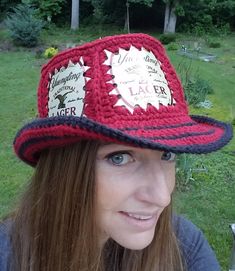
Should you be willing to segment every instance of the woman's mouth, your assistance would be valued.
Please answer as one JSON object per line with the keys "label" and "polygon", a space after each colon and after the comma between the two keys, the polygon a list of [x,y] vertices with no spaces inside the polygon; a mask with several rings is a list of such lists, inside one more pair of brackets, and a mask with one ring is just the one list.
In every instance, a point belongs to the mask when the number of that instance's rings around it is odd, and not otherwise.
{"label": "woman's mouth", "polygon": [[144,231],[152,229],[156,225],[159,215],[156,213],[152,214],[148,214],[139,212],[126,212],[122,211],[118,213],[122,216],[122,218],[126,224],[127,222],[128,227],[131,227],[139,231]]}
{"label": "woman's mouth", "polygon": [[152,218],[154,216],[152,215],[148,215],[138,214],[128,213],[124,213],[127,214],[129,216],[139,220],[147,220]]}

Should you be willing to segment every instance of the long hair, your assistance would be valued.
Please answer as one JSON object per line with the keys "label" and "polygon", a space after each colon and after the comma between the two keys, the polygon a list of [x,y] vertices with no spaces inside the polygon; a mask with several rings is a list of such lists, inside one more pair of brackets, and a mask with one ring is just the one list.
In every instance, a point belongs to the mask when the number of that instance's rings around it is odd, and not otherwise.
{"label": "long hair", "polygon": [[98,227],[96,219],[96,207],[95,164],[96,154],[100,143],[96,141],[82,141],[73,145],[55,149],[50,149],[42,153],[31,182],[13,219],[11,235],[13,250],[13,259],[11,265],[11,271],[129,271],[184,271],[180,251],[171,224],[171,206],[167,207],[160,216],[153,241],[148,247],[140,251],[134,251],[122,247],[112,240],[108,240],[104,247],[100,248],[98,240]]}

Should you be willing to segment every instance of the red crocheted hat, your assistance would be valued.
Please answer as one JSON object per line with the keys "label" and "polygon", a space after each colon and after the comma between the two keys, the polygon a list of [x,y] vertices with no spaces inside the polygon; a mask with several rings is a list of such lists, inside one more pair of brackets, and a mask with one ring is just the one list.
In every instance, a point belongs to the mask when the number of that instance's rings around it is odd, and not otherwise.
{"label": "red crocheted hat", "polygon": [[225,145],[232,137],[232,129],[230,125],[207,117],[199,116],[189,116],[187,105],[185,101],[181,83],[167,57],[161,43],[152,37],[144,34],[128,34],[106,37],[59,53],[42,68],[41,78],[38,90],[38,104],[39,118],[24,126],[17,134],[14,143],[15,152],[22,160],[31,165],[35,166],[42,150],[48,148],[62,146],[84,139],[91,139],[119,143],[160,150],[167,150],[177,153],[207,153],[218,149]]}

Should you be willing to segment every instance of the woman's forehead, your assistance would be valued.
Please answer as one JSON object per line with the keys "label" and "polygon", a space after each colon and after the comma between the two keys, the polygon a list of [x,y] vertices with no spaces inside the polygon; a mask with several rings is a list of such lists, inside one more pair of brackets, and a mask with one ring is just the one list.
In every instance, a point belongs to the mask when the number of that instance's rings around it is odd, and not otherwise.
{"label": "woman's forehead", "polygon": [[103,143],[102,142],[98,149],[98,152],[107,151],[118,151],[127,150],[135,152],[146,153],[157,153],[157,152],[161,153],[163,152],[159,150],[155,150],[144,148],[142,148],[134,146],[121,144],[106,142]]}

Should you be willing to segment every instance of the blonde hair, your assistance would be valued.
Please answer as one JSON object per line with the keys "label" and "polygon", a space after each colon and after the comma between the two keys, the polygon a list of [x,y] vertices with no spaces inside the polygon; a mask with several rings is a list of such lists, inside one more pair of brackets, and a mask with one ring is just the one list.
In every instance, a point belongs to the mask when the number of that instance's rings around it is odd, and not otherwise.
{"label": "blonde hair", "polygon": [[23,197],[22,202],[13,220],[12,233],[13,254],[14,258],[11,265],[11,270],[18,271],[108,271],[184,271],[179,248],[172,228],[171,213],[171,206],[167,207],[163,212],[157,225],[154,239],[148,247],[140,251],[133,251],[122,247],[113,241],[109,239],[103,249],[99,249],[95,205],[96,200],[95,193],[95,159],[100,143],[96,141],[82,141],[73,145],[56,149],[50,149],[42,153],[28,189]]}

